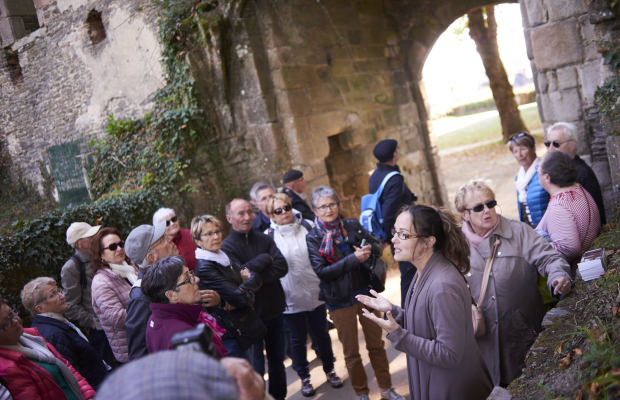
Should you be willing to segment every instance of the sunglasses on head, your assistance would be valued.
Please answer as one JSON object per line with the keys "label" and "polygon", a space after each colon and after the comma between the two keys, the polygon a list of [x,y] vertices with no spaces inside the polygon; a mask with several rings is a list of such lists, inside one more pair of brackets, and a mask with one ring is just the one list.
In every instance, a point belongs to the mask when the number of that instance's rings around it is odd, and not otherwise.
{"label": "sunglasses on head", "polygon": [[104,248],[104,250],[109,250],[114,251],[118,249],[116,248],[124,248],[124,246],[125,242],[121,240],[120,242],[110,244],[109,246]]}
{"label": "sunglasses on head", "polygon": [[171,220],[166,220],[166,226],[168,226],[172,224],[173,223],[177,222],[178,218],[176,215],[175,216],[170,219]]}
{"label": "sunglasses on head", "polygon": [[492,200],[485,203],[482,203],[475,206],[471,208],[465,210],[472,211],[478,213],[483,211],[485,204],[488,209],[492,209],[493,208],[497,205],[497,201],[496,200]]}
{"label": "sunglasses on head", "polygon": [[522,132],[515,134],[510,137],[509,141],[515,141],[520,138],[528,136],[528,133],[524,132]]}
{"label": "sunglasses on head", "polygon": [[567,142],[568,142],[568,140],[563,142],[553,141],[545,141],[544,144],[548,149],[552,144],[554,146],[552,147],[558,148],[563,144]]}
{"label": "sunglasses on head", "polygon": [[278,208],[273,210],[273,212],[275,215],[279,215],[285,212],[287,212],[291,210],[292,208],[292,206],[288,205],[283,206],[285,207]]}

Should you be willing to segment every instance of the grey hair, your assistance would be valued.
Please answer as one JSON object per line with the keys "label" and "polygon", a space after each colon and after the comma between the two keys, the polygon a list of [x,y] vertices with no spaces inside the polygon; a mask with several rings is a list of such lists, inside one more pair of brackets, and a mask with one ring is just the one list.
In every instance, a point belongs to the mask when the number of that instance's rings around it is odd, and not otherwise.
{"label": "grey hair", "polygon": [[35,307],[42,302],[45,301],[45,297],[40,289],[49,285],[57,286],[57,282],[53,278],[49,277],[38,277],[28,282],[23,288],[20,294],[20,298],[24,306],[31,314],[33,316],[37,314]]}
{"label": "grey hair", "polygon": [[159,209],[153,214],[153,218],[152,222],[154,226],[155,225],[159,222],[164,220],[168,215],[172,214],[176,215],[175,211],[173,209],[169,208],[163,208],[163,207]]}
{"label": "grey hair", "polygon": [[333,198],[339,205],[340,201],[339,198],[334,189],[328,186],[319,186],[314,188],[312,192],[311,199],[311,204],[314,209],[317,203],[320,198]]}
{"label": "grey hair", "polygon": [[554,130],[562,130],[565,140],[572,140],[578,142],[576,133],[577,129],[575,125],[571,123],[567,122],[557,122],[548,129],[548,133]]}
{"label": "grey hair", "polygon": [[258,192],[265,189],[270,188],[275,192],[276,190],[274,186],[270,184],[265,182],[259,181],[254,184],[250,190],[249,195],[250,193],[250,198],[254,201],[255,201],[259,200],[257,198]]}

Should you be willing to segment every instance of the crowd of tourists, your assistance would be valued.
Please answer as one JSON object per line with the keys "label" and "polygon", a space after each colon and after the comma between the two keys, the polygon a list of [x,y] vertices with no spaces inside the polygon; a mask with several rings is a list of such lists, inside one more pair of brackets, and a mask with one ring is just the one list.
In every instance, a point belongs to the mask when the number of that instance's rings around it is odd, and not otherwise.
{"label": "crowd of tourists", "polygon": [[[577,143],[574,125],[559,122],[549,129],[545,143],[549,150],[543,159],[536,158],[535,139],[525,131],[510,138],[509,148],[520,166],[515,181],[520,222],[498,214],[495,193],[485,181],[473,180],[462,186],[455,195],[455,214],[437,206],[415,204],[416,198],[400,172],[398,142],[390,139],[379,141],[373,152],[379,163],[369,182],[371,192],[379,191],[380,235],[370,233],[357,219],[343,218],[339,194],[329,186],[314,187],[308,200],[303,172],[293,169],[284,174],[280,193],[270,183],[258,182],[250,189],[249,200],[234,198],[225,207],[230,233],[224,238],[225,223],[213,215],[197,215],[184,230],[174,209],[162,208],[154,213],[151,224],[136,226],[125,239],[117,229],[74,222],[67,229],[66,240],[76,251],[63,266],[59,282],[50,277],[39,277],[27,283],[20,292],[23,305],[33,316],[31,328],[24,328],[18,314],[0,297],[0,399],[80,399],[101,398],[128,399],[143,398],[284,399],[288,393],[284,361],[288,352],[305,396],[314,396],[307,354],[308,336],[321,363],[327,385],[338,389],[346,383],[336,372],[329,326],[333,325],[342,347],[349,382],[359,400],[369,399],[368,377],[360,355],[358,325],[362,328],[365,344],[382,399],[398,400],[405,398],[394,390],[383,335],[406,356],[410,399],[485,399],[496,385],[505,387],[521,373],[527,352],[538,334],[546,308],[542,295],[558,298],[570,294],[576,262],[593,241],[605,217],[599,185],[591,168],[575,154]],[[385,276],[378,273],[384,248],[389,246],[401,272],[401,302],[395,305],[378,293],[384,290]],[[174,350],[173,337],[198,329],[200,351]],[[481,317],[472,323],[472,308],[480,313]]]}

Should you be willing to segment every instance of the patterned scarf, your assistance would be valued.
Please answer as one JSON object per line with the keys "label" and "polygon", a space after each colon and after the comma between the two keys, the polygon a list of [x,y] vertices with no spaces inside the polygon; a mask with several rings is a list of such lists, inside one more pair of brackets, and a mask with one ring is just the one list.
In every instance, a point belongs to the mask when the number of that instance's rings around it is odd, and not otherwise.
{"label": "patterned scarf", "polygon": [[347,236],[347,232],[340,216],[334,222],[326,223],[315,217],[315,225],[318,226],[323,235],[323,239],[319,249],[319,254],[322,256],[331,264],[335,263],[339,259],[335,252],[334,245],[335,245],[334,241],[339,242],[343,242]]}
{"label": "patterned scarf", "polygon": [[213,343],[218,354],[221,358],[227,356],[227,351],[222,341],[222,338],[226,331],[225,329],[219,326],[216,320],[212,315],[205,311],[201,311],[198,317],[198,322],[203,323],[209,327],[213,331],[212,339]]}

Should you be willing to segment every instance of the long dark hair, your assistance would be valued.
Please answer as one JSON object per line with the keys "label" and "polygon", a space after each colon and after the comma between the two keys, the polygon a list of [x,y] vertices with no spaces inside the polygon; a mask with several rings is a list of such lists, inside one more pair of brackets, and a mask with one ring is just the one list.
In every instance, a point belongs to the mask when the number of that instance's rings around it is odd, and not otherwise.
{"label": "long dark hair", "polygon": [[[109,266],[106,262],[101,259],[101,255],[105,249],[102,246],[102,241],[103,237],[113,234],[117,235],[122,240],[121,234],[116,227],[104,227],[97,232],[93,237],[91,244],[91,249],[90,249],[92,258],[91,262],[92,266],[93,276],[99,269],[105,268]],[[126,255],[125,260],[128,264],[132,264],[130,260]]]}
{"label": "long dark hair", "polygon": [[436,240],[432,250],[441,252],[463,275],[470,271],[469,255],[470,255],[469,245],[464,235],[461,230],[456,218],[450,211],[444,208],[422,205],[413,205],[403,207],[399,213],[407,212],[411,215],[413,226],[417,235],[424,237],[434,236]]}

